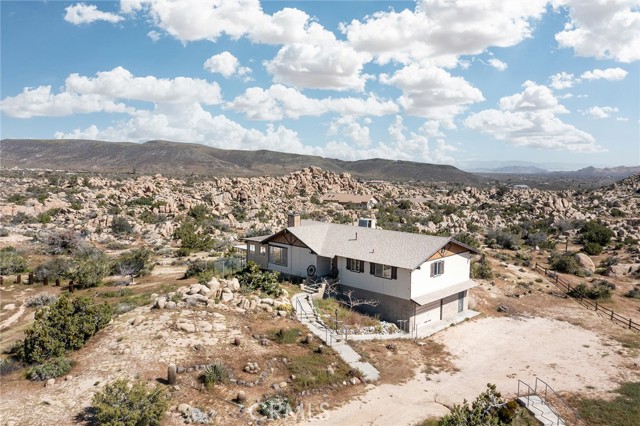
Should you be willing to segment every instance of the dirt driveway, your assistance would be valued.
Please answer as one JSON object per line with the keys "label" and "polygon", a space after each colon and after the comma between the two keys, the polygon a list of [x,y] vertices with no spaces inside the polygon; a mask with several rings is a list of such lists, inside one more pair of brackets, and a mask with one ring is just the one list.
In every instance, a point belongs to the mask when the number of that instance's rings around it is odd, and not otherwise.
{"label": "dirt driveway", "polygon": [[452,327],[432,337],[443,344],[455,358],[454,363],[460,370],[454,374],[444,373],[428,376],[420,372],[409,382],[399,385],[383,385],[371,388],[365,395],[333,411],[323,412],[323,419],[312,419],[302,424],[369,425],[415,425],[419,420],[432,416],[436,417],[448,413],[447,407],[466,399],[471,400],[485,389],[487,383],[495,383],[504,396],[515,394],[518,379],[531,383],[535,381],[536,376],[546,381],[556,390],[584,394],[598,394],[616,387],[617,381],[630,379],[636,374],[626,366],[640,361],[622,357],[618,352],[621,348],[614,342],[602,339],[595,333],[565,322],[544,318],[523,318],[502,317],[498,318],[486,318]]}

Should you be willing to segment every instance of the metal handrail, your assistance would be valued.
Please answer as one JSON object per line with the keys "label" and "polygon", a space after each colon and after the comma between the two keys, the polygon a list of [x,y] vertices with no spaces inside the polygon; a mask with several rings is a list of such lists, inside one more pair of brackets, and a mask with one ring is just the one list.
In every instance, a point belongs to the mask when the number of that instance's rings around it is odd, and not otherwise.
{"label": "metal handrail", "polygon": [[[520,384],[524,385],[528,390],[527,394],[525,395],[527,399],[526,407],[530,408],[529,407],[531,403],[530,400],[530,396],[534,395],[538,397],[543,404],[548,407],[555,414],[557,419],[556,422],[556,426],[560,426],[561,417],[560,417],[547,402],[545,398],[538,394],[536,390],[526,383],[521,380],[518,380],[518,385],[517,396],[522,397],[520,390]],[[553,420],[546,417],[542,411],[538,409],[540,412],[540,417],[550,422],[553,422]]]}
{"label": "metal handrail", "polygon": [[577,423],[586,426],[588,426],[587,422],[570,406],[564,400],[550,385],[540,378],[536,377],[535,387],[538,388],[538,381],[545,385],[545,402],[547,399],[547,392],[549,389],[552,393],[573,416]]}

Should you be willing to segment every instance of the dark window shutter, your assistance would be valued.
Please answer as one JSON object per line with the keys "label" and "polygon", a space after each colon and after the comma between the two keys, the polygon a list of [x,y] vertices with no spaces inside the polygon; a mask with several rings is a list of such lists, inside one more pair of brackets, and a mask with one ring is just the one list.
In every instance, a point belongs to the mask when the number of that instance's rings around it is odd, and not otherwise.
{"label": "dark window shutter", "polygon": [[391,272],[391,279],[397,279],[397,267],[392,267]]}
{"label": "dark window shutter", "polygon": [[375,275],[375,263],[370,262],[370,273],[371,275]]}
{"label": "dark window shutter", "polygon": [[445,263],[443,260],[441,263],[441,274],[444,274],[445,270]]}
{"label": "dark window shutter", "polygon": [[432,263],[430,266],[430,275],[431,277],[435,276],[435,263]]}
{"label": "dark window shutter", "polygon": [[349,271],[351,268],[351,260],[352,259],[348,258],[346,260],[346,267]]}
{"label": "dark window shutter", "polygon": [[364,273],[364,261],[360,261],[359,270],[360,273]]}

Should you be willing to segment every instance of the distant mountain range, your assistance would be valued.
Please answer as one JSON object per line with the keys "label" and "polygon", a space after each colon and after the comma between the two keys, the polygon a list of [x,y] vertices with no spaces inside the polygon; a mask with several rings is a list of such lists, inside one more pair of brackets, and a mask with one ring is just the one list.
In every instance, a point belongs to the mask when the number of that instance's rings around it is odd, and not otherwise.
{"label": "distant mountain range", "polygon": [[4,139],[0,141],[0,167],[7,169],[16,167],[22,169],[40,169],[110,173],[139,173],[152,174],[159,173],[176,176],[197,175],[237,177],[241,176],[282,175],[313,165],[332,172],[350,172],[354,177],[369,180],[440,182],[479,185],[496,179],[504,180],[514,176],[536,180],[554,179],[616,180],[640,173],[640,167],[625,167],[603,168],[586,167],[575,171],[549,171],[528,162],[514,162],[494,163],[500,166],[495,168],[484,167],[475,169],[473,173],[463,171],[453,166],[381,159],[346,161],[316,156],[293,154],[265,150],[251,151],[220,149],[198,144],[173,142],[157,140],[140,143],[81,140]]}
{"label": "distant mountain range", "polygon": [[371,159],[355,161],[345,161],[315,156],[292,154],[263,150],[256,151],[226,150],[195,144],[153,140],[141,144],[124,142],[109,142],[90,140],[61,140],[5,139],[0,142],[0,165],[3,169],[20,168],[77,171],[89,171],[105,173],[161,173],[167,175],[187,175],[230,176],[283,175],[302,168],[312,166],[335,172],[348,172],[357,178],[400,181],[447,182],[465,184],[481,184],[487,180],[483,177],[466,172],[452,166],[380,159]]}

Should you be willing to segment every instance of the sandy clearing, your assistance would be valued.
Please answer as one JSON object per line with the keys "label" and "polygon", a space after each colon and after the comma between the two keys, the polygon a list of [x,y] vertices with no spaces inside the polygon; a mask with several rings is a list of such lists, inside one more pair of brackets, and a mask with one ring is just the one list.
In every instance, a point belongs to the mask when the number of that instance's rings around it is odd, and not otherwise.
{"label": "sandy clearing", "polygon": [[545,318],[502,318],[485,318],[449,328],[433,338],[442,343],[454,357],[454,364],[461,370],[453,374],[442,373],[428,377],[418,373],[415,378],[405,384],[377,386],[361,397],[333,411],[325,412],[323,419],[313,419],[302,424],[369,425],[414,425],[417,421],[430,416],[440,416],[449,412],[445,406],[472,399],[485,389],[487,383],[495,383],[504,396],[515,394],[518,379],[532,383],[538,375],[558,391],[578,392],[591,394],[616,388],[616,378],[629,376],[629,371],[622,367],[624,360],[615,352],[617,348],[613,346],[605,346],[599,336],[594,333],[568,323]]}
{"label": "sandy clearing", "polygon": [[24,313],[26,309],[25,305],[23,303],[18,309],[18,311],[1,323],[0,324],[0,330],[2,330],[8,327],[17,321]]}

